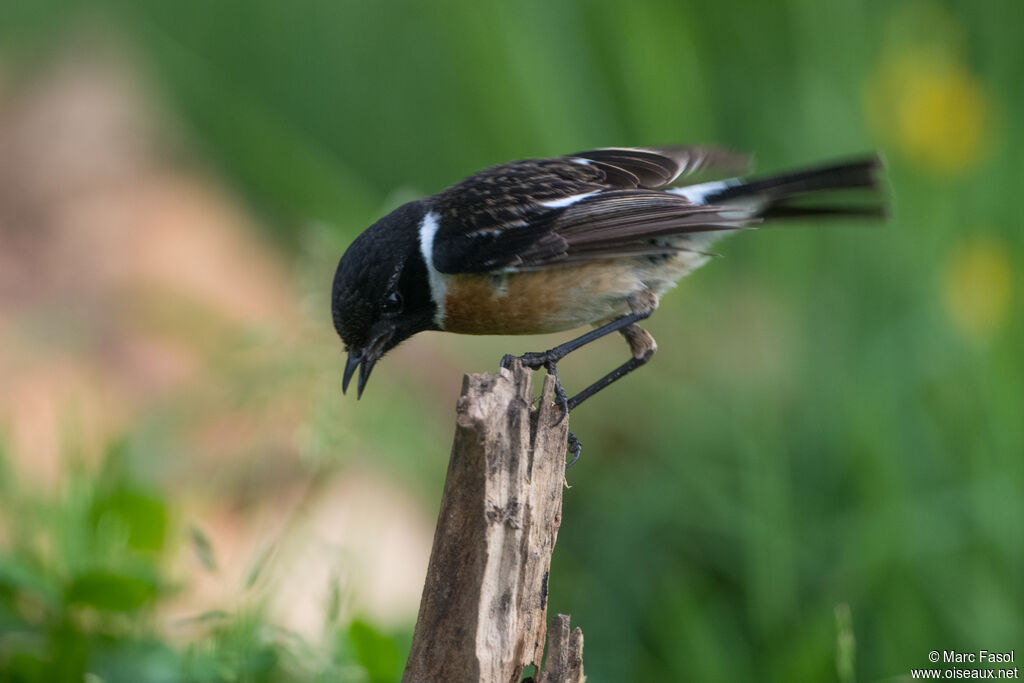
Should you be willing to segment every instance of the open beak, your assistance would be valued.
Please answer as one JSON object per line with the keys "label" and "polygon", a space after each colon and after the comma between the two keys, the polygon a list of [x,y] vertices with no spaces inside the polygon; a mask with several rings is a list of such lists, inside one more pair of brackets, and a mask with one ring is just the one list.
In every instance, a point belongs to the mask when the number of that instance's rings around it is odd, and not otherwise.
{"label": "open beak", "polygon": [[343,377],[342,389],[345,393],[358,366],[359,376],[357,384],[357,400],[361,397],[373,367],[383,354],[387,343],[394,334],[394,329],[386,329],[375,337],[364,349],[353,349],[349,351]]}

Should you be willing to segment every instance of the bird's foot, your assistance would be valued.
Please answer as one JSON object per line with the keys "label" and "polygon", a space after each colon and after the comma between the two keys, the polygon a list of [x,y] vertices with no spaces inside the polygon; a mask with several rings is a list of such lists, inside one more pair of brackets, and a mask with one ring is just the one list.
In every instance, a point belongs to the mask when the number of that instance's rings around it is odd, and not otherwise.
{"label": "bird's foot", "polygon": [[566,391],[561,383],[557,373],[557,363],[554,361],[548,361],[544,366],[547,374],[554,378],[554,397],[555,403],[559,405],[561,409],[561,415],[559,419],[555,424],[559,424],[567,418],[569,413],[569,400]]}
{"label": "bird's foot", "polygon": [[534,370],[540,369],[542,367],[554,367],[555,364],[562,359],[563,355],[554,353],[552,349],[544,352],[528,352],[518,357],[524,366]]}
{"label": "bird's foot", "polygon": [[501,367],[507,369],[511,369],[514,360],[519,360],[524,367],[532,370],[536,370],[558,361],[562,358],[546,350],[546,352],[528,352],[518,356],[507,354],[503,356],[500,362]]}
{"label": "bird's foot", "polygon": [[568,431],[567,452],[573,456],[566,464],[567,469],[575,464],[579,460],[582,450],[582,444],[572,431]]}
{"label": "bird's foot", "polygon": [[[561,408],[561,414],[555,425],[561,424],[568,416],[570,408],[568,396],[557,375],[557,365],[555,361],[549,361],[544,366],[548,374],[554,377],[554,400]],[[582,444],[572,431],[568,431],[567,442],[567,451],[572,457],[566,465],[566,468],[570,467],[577,462],[581,454],[582,448]]]}
{"label": "bird's foot", "polygon": [[566,419],[569,413],[569,400],[566,392],[558,377],[557,368],[557,363],[562,356],[549,350],[544,352],[528,352],[520,356],[515,356],[508,354],[503,357],[500,364],[503,368],[510,369],[513,361],[518,359],[524,367],[534,370],[544,368],[548,374],[555,379],[554,396],[555,402],[561,407],[561,415],[556,425]]}
{"label": "bird's foot", "polygon": [[[507,354],[501,359],[500,366],[510,370],[514,360],[519,360],[523,366],[535,370],[543,367],[549,375],[554,378],[554,402],[560,406],[561,414],[555,425],[559,424],[567,418],[570,408],[569,398],[558,376],[557,369],[557,363],[561,356],[548,352],[529,352],[519,356]],[[578,438],[569,430],[567,440],[567,452],[571,457],[565,467],[570,467],[579,460],[582,450],[582,445]]]}

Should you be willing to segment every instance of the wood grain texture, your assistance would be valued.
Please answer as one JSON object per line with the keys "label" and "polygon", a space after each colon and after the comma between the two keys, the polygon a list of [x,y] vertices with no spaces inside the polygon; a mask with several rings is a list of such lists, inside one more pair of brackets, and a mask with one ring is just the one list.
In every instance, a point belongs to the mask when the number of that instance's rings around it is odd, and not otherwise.
{"label": "wood grain texture", "polygon": [[[551,404],[555,384],[550,376],[545,381],[539,407],[531,410],[532,396],[531,372],[516,362],[511,370],[501,369],[499,373],[466,375],[457,408],[456,431],[414,638],[402,681],[409,683],[449,681],[519,683],[525,665],[541,665],[545,645],[548,580],[551,558],[560,525],[568,420],[559,421],[560,412]],[[577,678],[542,678],[550,683],[582,680],[581,653]]]}

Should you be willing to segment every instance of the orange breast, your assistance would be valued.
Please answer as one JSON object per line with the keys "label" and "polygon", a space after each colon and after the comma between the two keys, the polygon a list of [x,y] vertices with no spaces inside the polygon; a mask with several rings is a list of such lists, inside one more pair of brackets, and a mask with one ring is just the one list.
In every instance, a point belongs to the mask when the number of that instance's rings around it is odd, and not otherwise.
{"label": "orange breast", "polygon": [[627,297],[633,292],[644,288],[630,264],[613,261],[592,263],[496,276],[468,274],[455,275],[448,277],[443,324],[445,330],[465,334],[536,334],[566,330],[628,313]]}

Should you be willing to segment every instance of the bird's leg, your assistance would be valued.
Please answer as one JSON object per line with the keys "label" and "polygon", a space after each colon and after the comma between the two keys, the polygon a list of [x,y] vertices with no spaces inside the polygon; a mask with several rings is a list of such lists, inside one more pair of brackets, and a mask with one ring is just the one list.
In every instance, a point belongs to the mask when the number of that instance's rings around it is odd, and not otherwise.
{"label": "bird's leg", "polygon": [[[648,358],[654,351],[638,350],[640,342],[633,339],[644,335],[650,339],[651,349],[656,348],[652,337],[634,324],[649,316],[657,306],[657,296],[652,292],[644,291],[633,294],[629,299],[631,312],[575,338],[545,351],[533,351],[517,356],[506,355],[502,360],[502,367],[507,368],[514,357],[518,357],[523,366],[531,370],[546,369],[555,379],[555,400],[562,406],[562,415],[560,420],[564,420],[574,405],[581,402],[617,379],[642,366],[646,360],[636,361],[637,356],[646,353]],[[633,351],[634,359],[596,382],[572,398],[580,398],[573,404],[572,399],[565,400],[565,390],[558,378],[557,362],[570,353],[613,332],[623,332]],[[639,332],[627,332],[632,328],[636,328]],[[616,373],[620,373],[616,377],[608,378]],[[625,367],[634,364],[630,369]]]}
{"label": "bird's leg", "polygon": [[[656,342],[651,334],[634,323],[620,330],[629,345],[633,355],[631,359],[569,399],[565,400],[565,393],[556,377],[556,399],[563,408],[563,417],[585,400],[607,386],[648,362],[657,350]],[[581,454],[582,446],[578,438],[570,430],[568,434],[567,449],[572,456],[566,467],[570,467],[577,462]]]}
{"label": "bird's leg", "polygon": [[566,398],[566,393],[559,380],[557,373],[557,363],[570,353],[593,341],[613,332],[621,330],[649,316],[653,309],[647,311],[635,312],[621,317],[565,343],[543,352],[529,352],[519,356],[506,355],[501,362],[502,367],[509,367],[513,359],[518,358],[524,366],[534,370],[544,367],[548,373],[555,378],[555,394],[556,400],[562,407],[562,420],[568,413],[570,408]]}
{"label": "bird's leg", "polygon": [[[563,408],[559,421],[564,420],[574,407],[598,391],[647,362],[656,349],[653,337],[635,323],[650,316],[657,307],[659,298],[649,290],[633,294],[628,300],[632,313],[617,318],[578,337],[544,352],[530,352],[517,357],[510,355],[503,356],[501,367],[509,368],[513,359],[518,358],[524,366],[535,370],[544,367],[555,380],[555,401]],[[570,353],[593,341],[616,331],[621,332],[626,338],[635,357],[568,400],[557,374],[557,363]],[[574,464],[580,457],[582,447],[577,437],[570,430],[566,447],[573,457],[567,466]]]}
{"label": "bird's leg", "polygon": [[573,410],[581,403],[614,382],[647,363],[657,350],[657,345],[652,335],[634,323],[619,331],[626,339],[632,352],[632,358],[584,389],[568,400],[568,410]]}
{"label": "bird's leg", "polygon": [[[649,316],[652,311],[640,313],[631,313],[615,319],[576,338],[543,352],[529,352],[517,357],[525,367],[535,370],[561,360],[569,354],[587,344],[611,333],[617,331]],[[508,355],[502,360],[503,366],[508,364],[514,357]]]}

